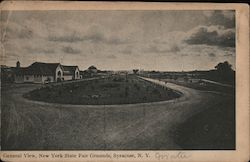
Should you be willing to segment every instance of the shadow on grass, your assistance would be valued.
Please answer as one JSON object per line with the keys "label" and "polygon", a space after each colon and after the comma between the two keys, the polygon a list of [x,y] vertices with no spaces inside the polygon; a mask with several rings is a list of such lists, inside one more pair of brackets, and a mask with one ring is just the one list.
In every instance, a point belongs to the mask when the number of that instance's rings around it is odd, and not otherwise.
{"label": "shadow on grass", "polygon": [[177,144],[183,149],[192,150],[207,150],[211,149],[220,150],[235,150],[235,104],[234,100],[228,100],[223,101],[222,103],[199,113],[190,118],[183,123],[178,125],[174,130],[174,139]]}

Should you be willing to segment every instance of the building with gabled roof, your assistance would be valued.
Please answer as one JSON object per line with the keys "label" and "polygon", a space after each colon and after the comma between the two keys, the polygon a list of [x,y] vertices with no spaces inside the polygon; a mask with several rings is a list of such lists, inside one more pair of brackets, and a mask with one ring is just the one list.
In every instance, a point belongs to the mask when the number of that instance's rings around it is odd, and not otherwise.
{"label": "building with gabled roof", "polygon": [[15,69],[15,79],[14,79],[16,83],[23,83],[25,82],[38,83],[56,82],[64,80],[63,79],[63,74],[62,65],[59,63],[48,63],[36,62],[27,67],[20,67],[20,63],[18,63],[16,68]]}
{"label": "building with gabled roof", "polygon": [[78,67],[79,66],[68,66],[62,65],[63,75],[63,80],[71,80],[80,79],[80,71]]}

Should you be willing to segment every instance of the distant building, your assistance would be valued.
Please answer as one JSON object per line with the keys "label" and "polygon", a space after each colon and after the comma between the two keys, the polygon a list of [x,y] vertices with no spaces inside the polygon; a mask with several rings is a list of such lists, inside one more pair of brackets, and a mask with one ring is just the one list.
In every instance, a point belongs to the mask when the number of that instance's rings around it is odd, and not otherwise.
{"label": "distant building", "polygon": [[93,66],[91,66],[87,69],[83,71],[80,71],[80,74],[81,78],[85,78],[98,77],[106,76],[114,74],[113,73],[113,71],[105,71],[107,70],[103,71],[96,68],[96,67],[92,65]]}
{"label": "distant building", "polygon": [[63,80],[71,80],[80,79],[80,71],[78,67],[79,66],[68,66],[62,65],[63,75]]}
{"label": "distant building", "polygon": [[87,78],[91,77],[91,73],[90,73],[86,70],[82,71],[80,71],[80,75],[81,79],[86,78]]}
{"label": "distant building", "polygon": [[33,83],[40,83],[55,82],[62,81],[63,79],[63,72],[62,65],[59,63],[48,63],[36,62],[27,67],[21,67],[19,62],[17,65],[15,72],[15,83],[26,83],[24,82]]}
{"label": "distant building", "polygon": [[88,72],[94,74],[92,73],[96,74],[98,71],[98,69],[94,66],[93,65],[91,66],[87,69]]}
{"label": "distant building", "polygon": [[5,65],[1,65],[1,82],[7,83],[11,83],[14,82],[15,69],[17,68],[13,67],[9,67]]}

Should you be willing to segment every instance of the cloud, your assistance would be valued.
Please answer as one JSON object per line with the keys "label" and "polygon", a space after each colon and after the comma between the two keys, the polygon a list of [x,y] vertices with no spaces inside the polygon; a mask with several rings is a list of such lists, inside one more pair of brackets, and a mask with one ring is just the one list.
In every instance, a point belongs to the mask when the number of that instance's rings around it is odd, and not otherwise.
{"label": "cloud", "polygon": [[37,47],[31,47],[27,46],[29,47],[24,47],[25,51],[31,54],[51,54],[56,52],[52,49],[45,49]]}
{"label": "cloud", "polygon": [[48,36],[48,41],[56,42],[60,42],[73,43],[81,41],[83,41],[83,38],[76,33],[77,32],[72,32],[70,33],[56,34],[52,34]]}
{"label": "cloud", "polygon": [[89,33],[85,36],[82,37],[82,40],[87,41],[89,41],[93,43],[101,43],[110,44],[114,44],[114,45],[127,43],[128,42],[117,37],[113,36],[108,37],[103,34],[104,33],[98,32],[94,32],[96,33]]}
{"label": "cloud", "polygon": [[180,51],[179,45],[178,47],[177,44],[173,44],[175,45],[172,45],[168,51],[171,52],[175,53]]}
{"label": "cloud", "polygon": [[190,31],[185,40],[183,41],[186,42],[188,44],[197,45],[201,45],[201,44],[214,46],[225,47],[235,47],[235,30],[233,29],[226,29],[221,26],[200,26]]}
{"label": "cloud", "polygon": [[225,27],[226,28],[235,28],[235,11],[231,10],[227,10],[223,11],[219,10],[214,10],[216,11],[205,11],[203,12],[204,14],[207,18],[208,25],[220,25]]}
{"label": "cloud", "polygon": [[154,45],[153,46],[149,46],[151,47],[145,49],[143,52],[150,53],[159,53],[160,54],[169,52],[169,50],[167,49],[161,49],[158,47]]}
{"label": "cloud", "polygon": [[224,51],[224,55],[222,56],[231,57],[235,57],[235,53],[236,55],[235,51],[236,53],[235,49],[225,49]]}
{"label": "cloud", "polygon": [[114,55],[109,55],[105,58],[111,59],[115,59],[118,58]]}
{"label": "cloud", "polygon": [[214,12],[210,18],[210,21],[212,25],[221,25],[225,27],[226,28],[235,28],[235,20],[234,16],[230,18],[230,13],[234,13],[233,11],[229,12],[223,11],[225,12],[219,11],[214,11]]}
{"label": "cloud", "polygon": [[49,41],[60,42],[74,43],[75,42],[83,41],[83,39],[75,34],[76,33],[74,33],[70,35],[60,36],[54,36],[56,35],[52,36],[49,36],[48,39]]}
{"label": "cloud", "polygon": [[120,51],[121,53],[130,55],[131,53],[132,55],[132,49],[124,49]]}
{"label": "cloud", "polygon": [[8,24],[6,23],[2,23],[0,27],[2,29],[1,33],[3,37],[1,37],[1,40],[5,42],[5,41],[9,41],[11,39],[30,39],[34,37],[34,33],[32,29],[30,29],[26,26],[25,26],[18,24],[10,22]]}
{"label": "cloud", "polygon": [[18,38],[23,39],[29,39],[33,37],[33,33],[32,30],[30,30],[27,28],[23,29],[21,29],[18,34]]}
{"label": "cloud", "polygon": [[123,54],[131,55],[133,51],[132,48],[134,48],[130,45],[127,46],[123,49],[118,52],[121,52]]}
{"label": "cloud", "polygon": [[217,56],[213,53],[209,53],[208,56],[211,57],[215,57]]}
{"label": "cloud", "polygon": [[77,49],[73,49],[72,47],[68,46],[64,46],[63,48],[62,46],[62,50],[64,53],[73,54],[77,54],[81,53],[81,51]]}
{"label": "cloud", "polygon": [[170,53],[174,54],[173,53],[175,54],[180,52],[181,50],[179,46],[180,45],[175,44],[177,43],[172,44],[168,45],[170,44],[158,45],[157,43],[152,45],[151,46],[150,44],[148,48],[146,48],[143,50],[142,51],[146,53],[153,53],[162,54],[167,53],[172,54]]}
{"label": "cloud", "polygon": [[157,39],[153,40],[153,43],[158,44],[166,44],[167,42],[168,41]]}
{"label": "cloud", "polygon": [[98,43],[111,44],[115,45],[128,43],[127,42],[127,41],[120,38],[114,36],[110,36],[110,37],[104,35],[104,34],[100,32],[96,32],[94,33],[88,33],[82,36],[75,33],[71,34],[72,35],[58,36],[49,36],[48,40],[50,41],[59,42],[73,43],[78,42],[85,42],[85,41],[93,43]]}
{"label": "cloud", "polygon": [[117,45],[121,44],[125,44],[129,42],[128,41],[121,39],[117,37],[112,36],[112,37],[105,39],[104,38],[104,43]]}

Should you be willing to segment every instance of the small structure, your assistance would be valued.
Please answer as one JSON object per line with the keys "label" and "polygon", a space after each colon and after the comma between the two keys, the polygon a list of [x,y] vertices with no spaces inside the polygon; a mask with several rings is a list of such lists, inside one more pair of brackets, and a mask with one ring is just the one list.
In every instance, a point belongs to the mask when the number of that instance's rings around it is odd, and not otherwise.
{"label": "small structure", "polygon": [[80,75],[81,79],[87,78],[91,77],[91,73],[90,73],[86,70],[82,71],[80,71]]}
{"label": "small structure", "polygon": [[80,71],[78,67],[79,66],[68,66],[62,65],[63,75],[63,80],[73,80],[80,79]]}
{"label": "small structure", "polygon": [[92,77],[97,76],[99,71],[96,67],[92,65],[93,66],[91,66],[87,69],[83,71],[80,71],[80,74],[81,78],[88,78]]}

